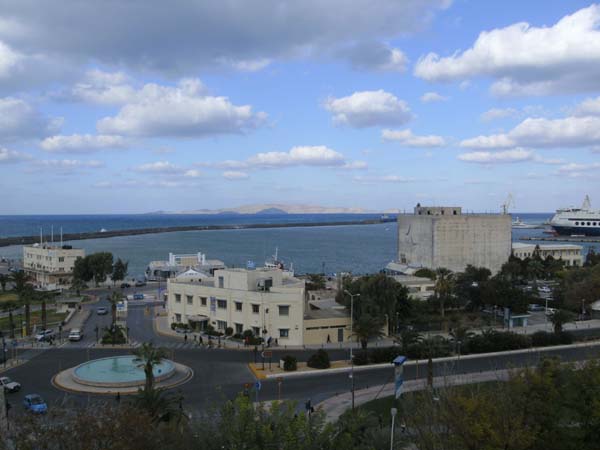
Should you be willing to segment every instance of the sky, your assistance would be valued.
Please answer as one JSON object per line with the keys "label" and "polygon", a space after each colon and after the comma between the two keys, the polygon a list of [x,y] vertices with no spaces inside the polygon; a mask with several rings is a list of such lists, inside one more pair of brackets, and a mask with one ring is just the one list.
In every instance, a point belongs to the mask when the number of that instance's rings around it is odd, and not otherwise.
{"label": "sky", "polygon": [[230,0],[223,2],[188,0],[61,0],[60,4],[39,0],[0,0],[0,214],[64,214],[131,213],[227,208],[251,204],[306,204],[380,211],[411,209],[416,203],[458,205],[467,210],[497,212],[511,192],[514,198],[514,211],[549,212],[568,205],[580,205],[587,193],[600,205],[600,4],[574,0],[352,0],[302,0]]}

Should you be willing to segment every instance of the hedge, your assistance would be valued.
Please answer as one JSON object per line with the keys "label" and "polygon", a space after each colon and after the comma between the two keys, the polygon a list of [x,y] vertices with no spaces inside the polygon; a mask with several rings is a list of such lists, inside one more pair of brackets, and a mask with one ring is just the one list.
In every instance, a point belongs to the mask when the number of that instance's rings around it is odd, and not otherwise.
{"label": "hedge", "polygon": [[293,371],[297,370],[297,361],[296,357],[289,355],[287,355],[282,358],[284,363],[283,367],[284,371]]}
{"label": "hedge", "polygon": [[319,349],[315,354],[311,355],[307,362],[307,366],[312,368],[325,369],[330,367],[330,361],[328,353],[324,349]]}

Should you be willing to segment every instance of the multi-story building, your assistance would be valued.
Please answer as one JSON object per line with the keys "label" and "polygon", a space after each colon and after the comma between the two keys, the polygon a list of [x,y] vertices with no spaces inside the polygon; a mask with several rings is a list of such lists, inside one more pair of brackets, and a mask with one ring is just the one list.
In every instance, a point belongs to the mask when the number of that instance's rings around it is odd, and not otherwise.
{"label": "multi-story building", "polygon": [[304,282],[279,269],[263,268],[254,270],[240,269],[223,269],[214,271],[214,275],[200,274],[193,277],[180,275],[168,280],[168,315],[170,323],[186,323],[198,330],[204,330],[210,325],[219,331],[226,332],[227,328],[232,328],[234,334],[240,334],[247,330],[252,330],[253,334],[266,340],[270,338],[281,346],[287,345],[296,346],[348,340],[350,320],[347,313],[336,311],[308,311],[306,300]]}
{"label": "multi-story building", "polygon": [[23,247],[23,269],[30,278],[36,287],[49,290],[69,287],[72,281],[73,270],[76,259],[85,257],[85,252],[83,249],[73,248],[69,245],[58,246],[53,244],[44,243],[46,244],[35,244]]}
{"label": "multi-story building", "polygon": [[550,256],[556,260],[563,260],[566,266],[583,266],[584,258],[582,252],[583,247],[578,245],[563,244],[540,245],[520,243],[513,243],[512,246],[513,255],[520,259],[530,258],[534,256],[537,251],[541,259],[544,260]]}
{"label": "multi-story building", "polygon": [[506,214],[463,214],[460,207],[424,207],[419,204],[414,208],[414,214],[398,214],[398,264],[406,268],[405,273],[412,273],[419,268],[437,269],[443,267],[456,272],[463,271],[468,264],[488,268],[495,274],[509,258],[511,251],[511,216]]}
{"label": "multi-story building", "polygon": [[169,260],[151,261],[145,270],[145,276],[148,281],[154,281],[165,280],[174,276],[186,270],[191,269],[202,272],[206,272],[212,274],[215,270],[225,268],[223,261],[212,259],[207,259],[205,254],[200,252],[193,254],[177,254],[169,253]]}

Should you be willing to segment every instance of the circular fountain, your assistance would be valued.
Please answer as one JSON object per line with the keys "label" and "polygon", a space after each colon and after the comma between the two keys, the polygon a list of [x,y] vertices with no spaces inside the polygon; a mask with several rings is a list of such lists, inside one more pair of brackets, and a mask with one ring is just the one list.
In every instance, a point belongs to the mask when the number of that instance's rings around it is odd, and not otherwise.
{"label": "circular fountain", "polygon": [[[92,360],[58,373],[53,379],[53,384],[60,388],[70,391],[101,394],[106,393],[134,393],[145,384],[144,360],[132,355],[123,355]],[[164,359],[159,363],[153,366],[154,383],[157,388],[170,388],[188,381],[193,375],[192,370],[188,367],[170,360]]]}

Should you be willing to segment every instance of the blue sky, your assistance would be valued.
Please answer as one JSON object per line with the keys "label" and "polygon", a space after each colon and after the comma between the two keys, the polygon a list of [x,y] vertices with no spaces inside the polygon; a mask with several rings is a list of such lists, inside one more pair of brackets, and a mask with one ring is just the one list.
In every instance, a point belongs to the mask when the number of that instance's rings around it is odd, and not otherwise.
{"label": "blue sky", "polygon": [[582,201],[586,193],[598,198],[600,155],[600,4],[580,1],[356,0],[286,2],[273,0],[220,2],[174,1],[85,2],[65,0],[59,10],[44,2],[0,0],[0,214],[118,213],[234,207],[247,204],[278,203],[335,206],[369,210],[410,209],[416,204],[458,204],[469,210],[498,211],[510,192],[515,197],[516,211],[545,212]]}

